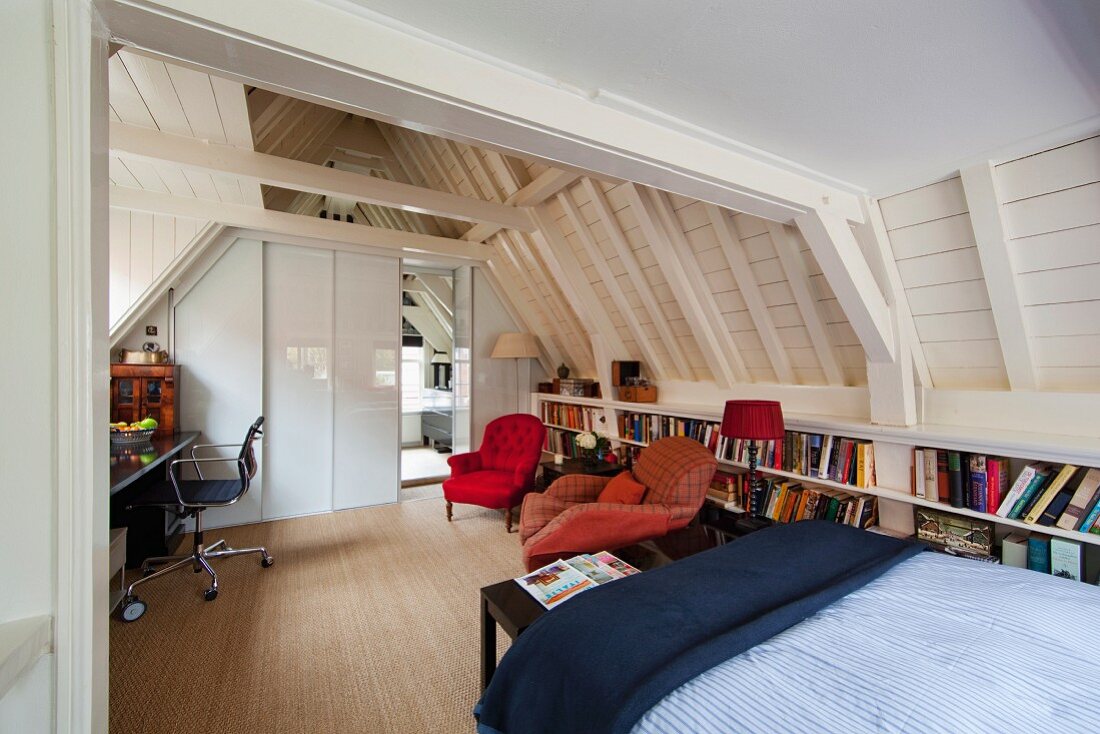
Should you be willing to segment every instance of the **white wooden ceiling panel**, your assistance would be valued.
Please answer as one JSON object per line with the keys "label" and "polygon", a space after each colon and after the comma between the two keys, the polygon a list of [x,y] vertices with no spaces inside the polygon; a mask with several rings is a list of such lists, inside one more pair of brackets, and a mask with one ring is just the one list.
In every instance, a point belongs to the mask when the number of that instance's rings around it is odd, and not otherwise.
{"label": "white wooden ceiling panel", "polygon": [[1019,275],[1017,280],[1021,301],[1027,305],[1094,300],[1100,297],[1100,263],[1070,268],[1031,272]]}
{"label": "white wooden ceiling panel", "polygon": [[180,135],[192,136],[193,132],[164,63],[160,61],[124,51],[120,51],[118,55],[122,60],[156,124],[161,131]]}
{"label": "white wooden ceiling panel", "polygon": [[746,238],[744,237],[739,237],[745,250],[746,256],[750,263],[776,257],[776,250],[769,234],[766,232]]}
{"label": "white wooden ceiling panel", "polygon": [[782,345],[788,350],[803,349],[813,349],[813,343],[808,331],[804,326],[792,326],[794,327],[777,328],[776,331]]}
{"label": "white wooden ceiling panel", "polygon": [[1003,368],[1003,361],[998,339],[970,339],[925,343],[925,354],[927,359],[938,368]]}
{"label": "white wooden ceiling panel", "polygon": [[110,101],[110,106],[117,114],[120,120],[125,123],[150,128],[156,128],[157,126],[122,59],[123,51],[109,58],[108,67],[108,77]]}
{"label": "white wooden ceiling panel", "polygon": [[740,239],[744,240],[759,235],[767,233],[767,221],[759,217],[742,213],[736,213],[733,217],[734,224],[737,232]]}
{"label": "white wooden ceiling panel", "polygon": [[1026,199],[1004,205],[1002,209],[1006,232],[1009,237],[1015,238],[1092,225],[1100,223],[1100,181]]}
{"label": "white wooden ceiling panel", "polygon": [[889,232],[889,238],[895,259],[899,260],[964,248],[976,244],[968,212],[929,221]]}
{"label": "white wooden ceiling panel", "polygon": [[888,231],[966,212],[968,210],[960,178],[956,176],[951,179],[878,200],[884,222]]}
{"label": "white wooden ceiling panel", "polygon": [[1100,299],[1067,303],[1043,304],[1024,308],[1024,315],[1028,333],[1032,337],[1067,336],[1094,336],[1100,333]]}
{"label": "white wooden ceiling panel", "polygon": [[747,305],[740,291],[736,290],[714,293],[713,297],[721,313],[747,312]]}
{"label": "white wooden ceiling panel", "polygon": [[765,303],[769,308],[782,305],[795,304],[795,299],[789,285],[785,280],[780,282],[770,283],[761,286],[760,291]]}
{"label": "white wooden ceiling panel", "polygon": [[141,185],[121,160],[115,156],[110,156],[108,161],[109,165],[108,171],[110,180],[117,185],[137,188],[141,188]]}
{"label": "white wooden ceiling panel", "polygon": [[926,345],[932,342],[981,340],[998,338],[991,310],[976,311],[915,316],[914,321],[920,340]]}
{"label": "white wooden ceiling panel", "polygon": [[179,101],[181,107],[194,137],[216,143],[226,143],[227,139],[209,75],[174,65],[165,65],[166,70]]}
{"label": "white wooden ceiling panel", "polygon": [[786,283],[786,275],[778,259],[775,258],[766,260],[760,260],[749,264],[757,283],[762,287],[769,284]]}
{"label": "white wooden ceiling panel", "polygon": [[783,304],[768,308],[769,312],[775,326],[779,329],[797,327],[805,329],[805,326],[797,304]]}
{"label": "white wooden ceiling panel", "polygon": [[970,247],[951,251],[899,261],[897,265],[904,285],[907,289],[917,287],[984,278],[976,248]]}
{"label": "white wooden ceiling panel", "polygon": [[1046,390],[1069,391],[1096,391],[1096,385],[1100,385],[1100,367],[1069,368],[1065,367],[1044,367],[1040,374],[1040,388]]}
{"label": "white wooden ceiling panel", "polygon": [[995,168],[1001,202],[1006,203],[1095,182],[1100,180],[1100,136],[1096,136],[1035,155],[1028,156],[1001,164]]}
{"label": "white wooden ceiling panel", "polygon": [[956,389],[1007,389],[1008,383],[1002,368],[989,367],[985,368],[970,367],[962,368],[947,368],[933,367],[930,363],[929,369],[934,385]]}
{"label": "white wooden ceiling panel", "polygon": [[1074,336],[1036,337],[1031,340],[1037,363],[1040,367],[1095,367],[1100,365],[1100,338],[1091,335],[1087,337]]}
{"label": "white wooden ceiling panel", "polygon": [[1036,235],[1009,241],[1009,249],[1017,273],[1060,268],[1068,268],[1100,262],[1100,249],[1097,245],[1100,240],[1100,224]]}
{"label": "white wooden ceiling panel", "polygon": [[987,290],[982,280],[972,280],[908,289],[907,296],[910,309],[913,315],[924,315],[950,313],[962,311],[987,310],[991,308]]}

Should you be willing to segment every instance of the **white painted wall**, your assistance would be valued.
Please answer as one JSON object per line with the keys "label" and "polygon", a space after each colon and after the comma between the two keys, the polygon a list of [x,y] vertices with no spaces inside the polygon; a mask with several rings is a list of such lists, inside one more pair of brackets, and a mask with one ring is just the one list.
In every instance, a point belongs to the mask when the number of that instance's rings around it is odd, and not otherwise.
{"label": "white painted wall", "polygon": [[[0,332],[11,358],[0,360],[0,402],[5,408],[0,423],[0,507],[0,588],[5,589],[5,599],[0,605],[0,622],[56,612],[54,586],[56,581],[57,509],[55,372],[57,355],[55,344],[55,233],[53,84],[50,3],[43,0],[15,0],[0,4],[0,66],[15,72],[0,74],[0,98],[17,101],[18,113],[0,115],[0,155],[6,174],[0,178],[0,221],[4,221],[0,247]],[[0,731],[45,732],[51,729],[55,695],[50,658],[44,657],[0,702]]]}
{"label": "white painted wall", "polygon": [[[177,360],[181,365],[179,426],[186,430],[201,429],[200,443],[240,444],[249,425],[263,412],[262,309],[262,245],[259,241],[238,239],[176,306]],[[210,527],[260,521],[263,490],[263,446],[256,446],[261,468],[250,487],[249,493],[236,505],[207,511],[204,522]],[[210,471],[209,475],[230,478],[236,476],[234,467],[226,466]]]}
{"label": "white painted wall", "polygon": [[110,256],[110,281],[109,320],[113,325],[168,266],[176,256],[183,252],[204,224],[198,220],[119,209],[110,209]]}

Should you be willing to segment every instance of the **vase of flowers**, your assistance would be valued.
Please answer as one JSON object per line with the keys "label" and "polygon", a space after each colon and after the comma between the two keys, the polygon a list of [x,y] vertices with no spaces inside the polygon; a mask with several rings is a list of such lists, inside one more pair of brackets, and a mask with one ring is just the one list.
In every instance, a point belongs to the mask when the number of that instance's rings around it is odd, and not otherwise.
{"label": "vase of flowers", "polygon": [[582,432],[577,436],[576,443],[581,453],[581,457],[586,467],[594,469],[598,461],[602,460],[604,455],[610,448],[610,441],[606,435],[594,431]]}

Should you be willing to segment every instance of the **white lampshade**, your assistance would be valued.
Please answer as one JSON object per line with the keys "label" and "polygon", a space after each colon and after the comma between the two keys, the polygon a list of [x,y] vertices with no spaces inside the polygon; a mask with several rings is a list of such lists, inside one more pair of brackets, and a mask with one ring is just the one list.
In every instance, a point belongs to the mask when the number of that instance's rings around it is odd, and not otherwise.
{"label": "white lampshade", "polygon": [[495,359],[502,358],[512,359],[527,358],[537,358],[539,354],[538,344],[534,335],[527,333],[502,333],[498,338],[490,356]]}

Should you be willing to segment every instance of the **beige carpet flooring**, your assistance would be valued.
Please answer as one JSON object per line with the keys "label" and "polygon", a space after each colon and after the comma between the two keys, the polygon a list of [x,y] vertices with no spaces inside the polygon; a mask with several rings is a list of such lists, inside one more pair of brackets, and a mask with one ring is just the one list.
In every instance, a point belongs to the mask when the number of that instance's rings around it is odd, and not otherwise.
{"label": "beige carpet flooring", "polygon": [[418,501],[428,499],[442,498],[443,492],[441,483],[432,483],[410,487],[402,487],[399,491],[399,501]]}
{"label": "beige carpet flooring", "polygon": [[[150,606],[144,617],[133,624],[111,619],[110,730],[112,734],[225,732],[234,734],[300,732],[458,733],[475,731],[471,710],[479,695],[479,587],[522,573],[518,534],[506,535],[500,513],[465,505],[455,506],[455,522],[447,523],[441,498],[211,531],[211,539],[224,537],[236,548],[265,543],[276,560],[272,569],[261,569],[257,556],[216,561],[221,590],[215,602],[202,601],[207,576],[183,571],[149,583],[137,592]],[[499,650],[504,650],[506,635],[498,633]]]}

